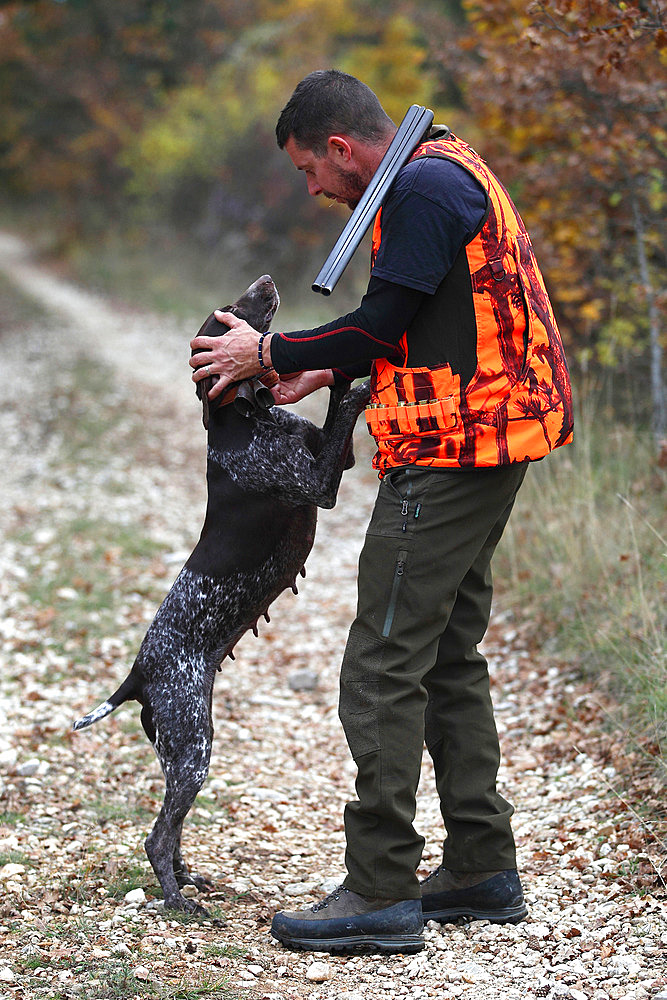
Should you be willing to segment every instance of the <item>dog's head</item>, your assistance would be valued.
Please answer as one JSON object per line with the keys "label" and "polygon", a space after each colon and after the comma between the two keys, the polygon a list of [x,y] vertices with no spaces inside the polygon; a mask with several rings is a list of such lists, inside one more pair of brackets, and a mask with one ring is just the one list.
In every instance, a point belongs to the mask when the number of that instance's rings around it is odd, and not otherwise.
{"label": "dog's head", "polygon": [[[276,287],[270,275],[264,274],[250,285],[235,303],[222,307],[223,311],[232,313],[247,322],[260,333],[267,332],[280,301]],[[198,381],[196,388],[197,395],[202,402],[204,427],[208,429],[210,414],[219,406],[219,400],[209,402],[208,393],[219,377],[215,375]],[[229,331],[229,327],[218,321],[212,313],[200,328],[197,335],[220,337]],[[249,397],[255,398],[255,391],[248,389],[241,394],[245,407]],[[247,386],[249,382],[241,382],[240,387]]]}

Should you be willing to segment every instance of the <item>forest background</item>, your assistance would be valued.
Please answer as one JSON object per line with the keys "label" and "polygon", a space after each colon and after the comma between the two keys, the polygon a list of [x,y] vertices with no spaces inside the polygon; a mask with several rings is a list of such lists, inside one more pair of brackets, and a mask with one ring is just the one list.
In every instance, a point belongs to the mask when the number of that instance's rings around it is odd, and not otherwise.
{"label": "forest background", "polygon": [[659,763],[667,747],[667,662],[665,638],[665,484],[667,417],[663,357],[666,310],[667,9],[661,0],[543,0],[122,0],[37,0],[0,5],[0,201],[6,226],[29,234],[39,253],[92,287],[165,313],[201,318],[264,271],[272,273],[282,293],[281,327],[302,327],[344,313],[357,304],[367,276],[367,255],[360,251],[331,300],[315,300],[309,285],[347,216],[307,197],[303,183],[275,143],[274,122],[297,81],[312,69],[334,66],[365,79],[397,123],[411,103],[424,104],[479,151],[508,186],[533,238],[565,340],[576,387],[577,443],[537,469],[500,554],[501,598],[528,609],[541,645],[598,676],[623,704],[614,718],[640,753]]}

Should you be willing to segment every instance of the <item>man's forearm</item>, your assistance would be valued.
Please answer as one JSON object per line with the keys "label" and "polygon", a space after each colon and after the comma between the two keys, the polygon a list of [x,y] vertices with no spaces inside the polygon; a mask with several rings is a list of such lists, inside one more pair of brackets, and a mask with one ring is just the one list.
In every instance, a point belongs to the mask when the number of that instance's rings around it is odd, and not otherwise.
{"label": "man's forearm", "polygon": [[320,384],[328,384],[332,370],[349,371],[360,365],[365,375],[372,358],[396,356],[401,337],[418,309],[425,293],[372,277],[367,291],[358,310],[322,327],[288,334],[260,334],[245,322],[232,314],[217,309],[214,314],[217,320],[228,327],[226,335],[215,337],[198,335],[190,344],[194,353],[189,362],[194,369],[193,381],[217,374],[218,380],[209,392],[209,400],[218,397],[231,382],[260,374],[273,368],[282,376],[300,372],[326,372],[326,380]]}
{"label": "man's forearm", "polygon": [[352,367],[368,370],[371,359],[395,355],[403,334],[423,300],[423,292],[378,279],[373,278],[359,308],[355,311],[317,328],[286,333],[272,334],[270,348],[272,364],[281,375],[297,371],[331,368],[344,371]]}

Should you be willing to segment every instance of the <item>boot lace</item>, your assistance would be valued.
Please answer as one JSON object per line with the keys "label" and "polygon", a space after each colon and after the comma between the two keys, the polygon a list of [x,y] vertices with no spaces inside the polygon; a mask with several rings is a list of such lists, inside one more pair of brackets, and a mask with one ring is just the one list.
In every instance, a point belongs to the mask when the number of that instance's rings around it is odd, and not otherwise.
{"label": "boot lace", "polygon": [[440,865],[435,869],[427,876],[422,880],[422,885],[426,884],[433,880],[440,874],[443,865]]}
{"label": "boot lace", "polygon": [[311,908],[312,912],[317,912],[327,907],[332,902],[339,900],[341,893],[347,893],[351,891],[341,884],[331,893],[318,903],[313,905]]}

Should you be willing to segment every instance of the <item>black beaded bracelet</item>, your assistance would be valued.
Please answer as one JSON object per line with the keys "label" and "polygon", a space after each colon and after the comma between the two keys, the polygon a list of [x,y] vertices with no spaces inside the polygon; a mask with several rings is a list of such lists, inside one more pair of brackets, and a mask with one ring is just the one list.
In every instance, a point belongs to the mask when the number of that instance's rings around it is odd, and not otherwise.
{"label": "black beaded bracelet", "polygon": [[271,370],[272,366],[264,364],[263,357],[263,343],[266,333],[262,333],[259,338],[258,345],[258,359],[260,366],[263,370]]}

